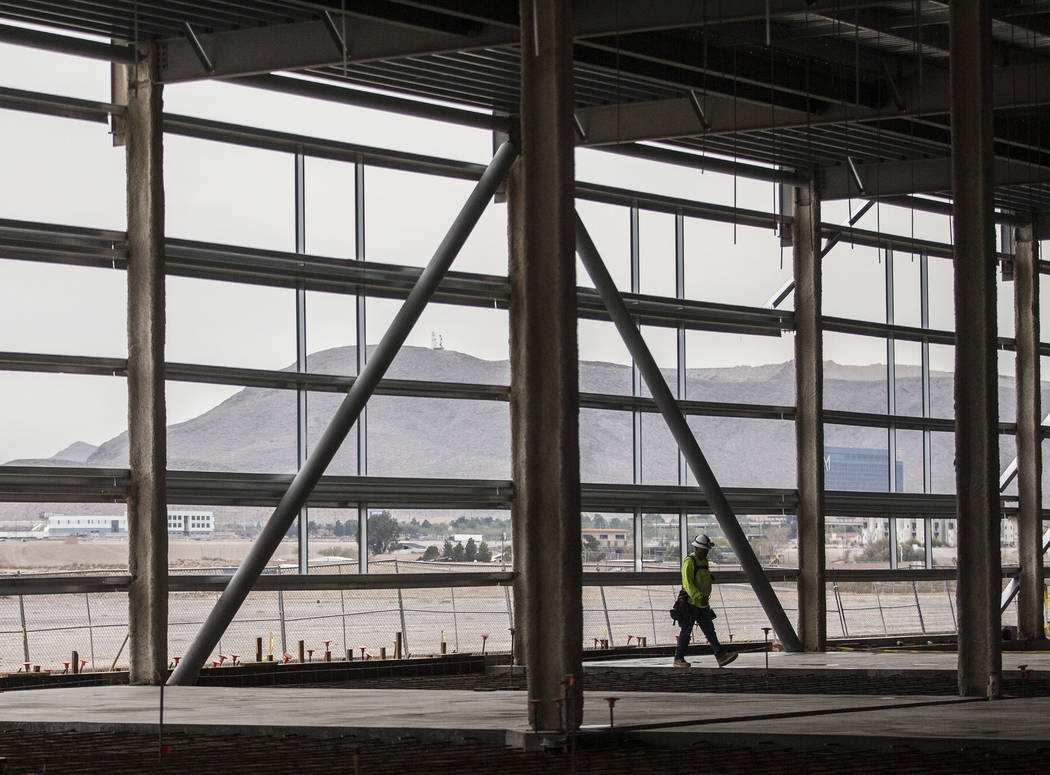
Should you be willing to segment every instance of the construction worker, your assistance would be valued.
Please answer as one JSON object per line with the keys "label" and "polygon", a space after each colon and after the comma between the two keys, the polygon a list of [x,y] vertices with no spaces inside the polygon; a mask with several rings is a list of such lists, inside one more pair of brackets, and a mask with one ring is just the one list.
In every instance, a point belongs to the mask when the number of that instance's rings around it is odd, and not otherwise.
{"label": "construction worker", "polygon": [[711,646],[720,668],[737,659],[737,653],[724,651],[719,643],[713,623],[714,614],[709,604],[709,600],[712,587],[712,578],[709,570],[708,555],[713,543],[707,535],[698,534],[691,543],[693,552],[687,556],[682,565],[682,580],[683,590],[688,597],[685,615],[678,620],[681,628],[673,664],[674,668],[689,668],[690,664],[684,657],[691,638],[694,623],[699,625]]}

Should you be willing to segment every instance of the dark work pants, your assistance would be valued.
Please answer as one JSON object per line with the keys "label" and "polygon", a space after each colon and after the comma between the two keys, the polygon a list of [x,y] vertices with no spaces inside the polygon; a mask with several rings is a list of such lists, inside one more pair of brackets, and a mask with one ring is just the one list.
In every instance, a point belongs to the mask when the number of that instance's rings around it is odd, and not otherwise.
{"label": "dark work pants", "polygon": [[704,608],[688,605],[688,617],[680,621],[681,628],[674,659],[684,659],[686,649],[690,642],[694,623],[698,624],[711,646],[716,659],[720,657],[723,651],[717,637],[714,625],[710,607]]}

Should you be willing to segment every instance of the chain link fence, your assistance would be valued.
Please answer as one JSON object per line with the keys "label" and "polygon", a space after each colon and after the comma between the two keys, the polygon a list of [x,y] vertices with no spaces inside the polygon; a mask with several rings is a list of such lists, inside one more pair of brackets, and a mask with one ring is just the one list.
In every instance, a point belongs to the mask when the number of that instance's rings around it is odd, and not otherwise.
{"label": "chain link fence", "polygon": [[[440,654],[443,642],[448,653],[509,652],[514,604],[509,586],[411,588],[413,573],[492,571],[487,564],[428,563],[395,560],[372,562],[374,572],[404,574],[406,586],[400,589],[260,591],[251,593],[216,647],[211,659],[255,660],[256,638],[262,638],[263,658],[297,658],[300,639],[317,660],[329,649],[334,658],[378,658],[382,648],[392,657],[396,634],[402,632],[404,652],[416,656]],[[13,672],[37,665],[53,672],[67,670],[72,651],[78,651],[87,671],[127,667],[127,592],[0,596],[0,671]],[[849,637],[951,633],[956,632],[955,582],[828,583],[828,637]],[[679,631],[668,615],[678,590],[677,585],[618,585],[613,577],[608,584],[583,587],[583,646],[590,649],[604,639],[616,646],[636,644],[644,637],[648,646],[672,646]],[[768,621],[748,583],[716,584],[710,601],[717,615],[715,623],[721,641],[762,641]],[[172,592],[169,596],[169,655],[183,654],[220,595],[215,592]],[[792,582],[772,585],[791,620],[797,617],[797,590]],[[356,564],[311,566],[319,573],[356,573]],[[179,575],[215,575],[232,572],[234,568],[181,570]],[[1013,605],[1003,617],[1004,626],[1016,622],[1016,609]],[[107,571],[86,571],[82,576],[107,575]]]}

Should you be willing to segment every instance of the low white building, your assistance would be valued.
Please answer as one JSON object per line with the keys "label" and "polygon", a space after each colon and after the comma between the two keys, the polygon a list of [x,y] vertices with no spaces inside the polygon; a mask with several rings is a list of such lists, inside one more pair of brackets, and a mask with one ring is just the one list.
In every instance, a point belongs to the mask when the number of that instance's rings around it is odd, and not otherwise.
{"label": "low white building", "polygon": [[[57,537],[66,536],[97,537],[127,534],[127,515],[101,516],[50,514],[44,515],[43,522],[44,528],[38,532],[40,537]],[[168,507],[167,534],[194,536],[210,535],[214,533],[214,521],[213,512],[209,511],[188,510],[180,507]]]}

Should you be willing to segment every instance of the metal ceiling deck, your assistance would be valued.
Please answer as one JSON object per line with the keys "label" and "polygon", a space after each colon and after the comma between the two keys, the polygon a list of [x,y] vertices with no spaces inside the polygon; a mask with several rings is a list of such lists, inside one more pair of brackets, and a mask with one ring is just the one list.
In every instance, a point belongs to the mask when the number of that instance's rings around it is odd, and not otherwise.
{"label": "metal ceiling deck", "polygon": [[[607,2],[576,2],[575,99],[578,111],[608,106],[652,106],[649,130],[632,139],[660,139],[682,148],[793,168],[839,168],[849,163],[880,164],[948,158],[950,142],[945,115],[925,115],[923,103],[947,77],[948,3],[940,0],[893,0],[886,2],[803,0],[738,0],[734,4],[654,0],[620,0],[610,21]],[[378,55],[297,69],[341,85],[381,89],[403,95],[513,114],[519,106],[519,54],[516,37],[517,4],[457,0],[0,0],[0,23],[35,23],[68,33],[89,34],[122,41],[182,39],[188,23],[198,35],[318,21],[326,12],[345,25],[379,24],[386,31],[453,41],[428,51],[425,46],[409,55],[394,45],[389,56]],[[1050,3],[994,1],[993,48],[998,68],[1025,81],[1012,83],[1016,100],[1000,94],[996,154],[1032,169],[1031,177],[1021,171],[997,190],[997,204],[1024,212],[1047,210],[1050,178],[1050,112],[1038,81],[1050,64]],[[687,99],[691,91],[719,101],[711,111],[770,111],[768,124],[706,133],[701,126],[658,138],[666,104]],[[798,115],[841,115],[840,121],[799,122]],[[911,87],[915,105],[900,95]],[[594,29],[579,29],[586,17]],[[484,46],[486,35],[500,42]]]}

